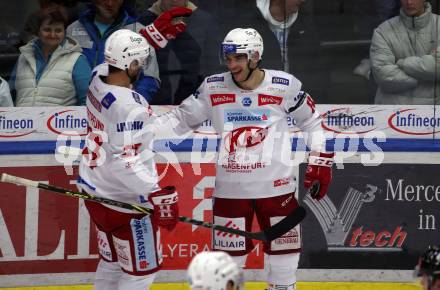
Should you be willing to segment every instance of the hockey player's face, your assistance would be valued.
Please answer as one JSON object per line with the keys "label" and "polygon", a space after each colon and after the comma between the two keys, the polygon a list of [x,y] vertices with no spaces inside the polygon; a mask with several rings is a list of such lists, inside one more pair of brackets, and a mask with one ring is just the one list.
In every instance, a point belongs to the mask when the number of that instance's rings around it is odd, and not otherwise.
{"label": "hockey player's face", "polygon": [[230,54],[226,56],[226,62],[228,70],[230,71],[233,77],[236,82],[240,82],[245,81],[248,76],[249,72],[248,59],[246,54]]}

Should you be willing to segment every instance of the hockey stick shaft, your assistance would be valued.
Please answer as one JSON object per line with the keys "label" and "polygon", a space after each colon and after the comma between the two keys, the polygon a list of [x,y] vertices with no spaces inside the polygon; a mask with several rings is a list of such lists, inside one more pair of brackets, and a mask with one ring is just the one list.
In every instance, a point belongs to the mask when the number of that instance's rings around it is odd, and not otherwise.
{"label": "hockey stick shaft", "polygon": [[[305,216],[305,211],[301,206],[298,209],[275,225],[261,232],[249,232],[220,225],[213,224],[208,222],[193,219],[188,217],[182,216],[179,217],[179,221],[203,227],[221,231],[228,233],[235,234],[249,238],[268,242],[276,238],[281,236],[289,230],[297,225]],[[1,176],[1,182],[5,182],[25,186],[33,187],[51,191],[65,195],[114,206],[132,210],[142,213],[149,214],[153,213],[152,209],[132,204],[114,200],[89,194],[85,192],[81,192],[73,191],[24,178],[3,173]]]}

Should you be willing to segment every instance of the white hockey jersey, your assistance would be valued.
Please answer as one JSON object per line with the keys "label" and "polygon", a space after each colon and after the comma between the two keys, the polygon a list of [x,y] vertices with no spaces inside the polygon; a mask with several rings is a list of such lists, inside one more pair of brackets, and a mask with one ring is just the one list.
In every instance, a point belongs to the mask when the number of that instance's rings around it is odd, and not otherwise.
{"label": "white hockey jersey", "polygon": [[79,168],[78,186],[88,192],[100,196],[130,203],[142,204],[150,192],[158,190],[158,178],[152,149],[154,135],[143,130],[144,126],[150,121],[153,113],[146,99],[134,91],[123,87],[110,85],[102,81],[102,77],[108,75],[108,64],[101,64],[95,69],[88,93],[86,102],[89,131],[86,138],[86,142]]}
{"label": "white hockey jersey", "polygon": [[292,159],[292,147],[287,120],[288,114],[292,114],[296,122],[296,126],[302,130],[308,146],[314,151],[321,152],[325,151],[325,140],[321,124],[321,118],[314,105],[313,101],[309,95],[301,91],[301,82],[291,75],[281,71],[264,70],[265,74],[264,80],[256,90],[243,90],[235,84],[229,72],[207,77],[197,91],[189,97],[178,107],[160,117],[159,123],[171,122],[176,134],[182,134],[192,129],[196,129],[206,119],[212,119],[212,125],[221,138],[218,159],[216,166],[216,176],[214,196],[226,198],[263,198],[285,194],[296,190],[296,180],[294,173],[295,164]]}

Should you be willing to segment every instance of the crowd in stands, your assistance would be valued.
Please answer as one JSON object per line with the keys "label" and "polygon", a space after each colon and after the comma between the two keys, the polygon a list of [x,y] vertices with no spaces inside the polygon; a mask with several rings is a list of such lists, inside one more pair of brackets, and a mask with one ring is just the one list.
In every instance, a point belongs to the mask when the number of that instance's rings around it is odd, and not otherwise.
{"label": "crowd in stands", "polygon": [[162,13],[176,6],[187,7],[193,11],[192,15],[183,19],[188,28],[163,48],[153,51],[153,64],[143,71],[134,88],[153,105],[176,105],[196,90],[206,76],[225,70],[219,62],[219,46],[226,32],[236,27],[251,27],[256,29],[264,39],[263,63],[266,68],[283,70],[293,74],[303,83],[303,87],[318,103],[337,104],[419,104],[432,105],[438,102],[439,55],[437,51],[439,35],[438,6],[427,0],[362,0],[348,1],[302,0],[68,0],[40,0],[38,10],[23,16],[23,27],[20,31],[4,33],[0,26],[0,61],[1,65],[0,94],[0,106],[83,106],[92,69],[103,61],[103,52],[105,41],[112,32],[123,28],[138,32],[142,28],[151,23]]}

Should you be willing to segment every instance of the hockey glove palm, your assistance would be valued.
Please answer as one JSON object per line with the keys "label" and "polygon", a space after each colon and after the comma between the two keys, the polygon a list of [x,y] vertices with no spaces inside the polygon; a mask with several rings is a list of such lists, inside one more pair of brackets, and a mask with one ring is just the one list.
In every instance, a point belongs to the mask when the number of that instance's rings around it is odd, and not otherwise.
{"label": "hockey glove palm", "polygon": [[167,228],[169,230],[173,230],[176,225],[178,221],[179,216],[178,199],[178,194],[173,186],[168,186],[160,190],[152,193],[151,193],[148,199],[153,204],[154,208],[154,212],[152,216],[153,221],[159,226]]}
{"label": "hockey glove palm", "polygon": [[309,190],[309,191],[313,199],[319,200],[325,196],[327,192],[330,183],[332,179],[332,168],[334,153],[311,153],[309,156],[309,160],[305,175],[304,183],[304,187]]}
{"label": "hockey glove palm", "polygon": [[192,11],[191,9],[183,7],[176,7],[164,12],[151,24],[140,30],[139,33],[143,35],[152,46],[156,49],[165,47],[170,39],[175,39],[177,35],[183,32],[186,28],[186,24],[181,21],[173,24],[174,18],[179,17],[187,17],[191,15]]}

